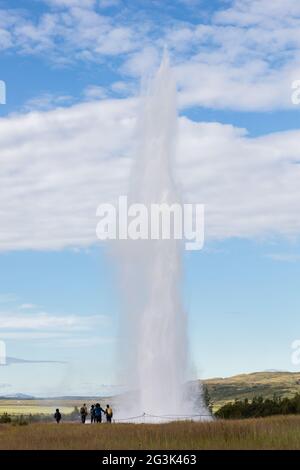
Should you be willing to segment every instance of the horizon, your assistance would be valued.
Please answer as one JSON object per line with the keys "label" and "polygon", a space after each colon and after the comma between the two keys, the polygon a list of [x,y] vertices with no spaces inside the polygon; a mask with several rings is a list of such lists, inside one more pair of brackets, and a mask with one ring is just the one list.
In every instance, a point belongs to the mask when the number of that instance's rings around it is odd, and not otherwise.
{"label": "horizon", "polygon": [[[113,385],[115,384],[105,385],[103,384],[99,386],[99,393],[90,394],[78,394],[74,393],[57,395],[45,395],[37,393],[28,394],[21,391],[4,394],[0,393],[0,399],[18,399],[22,400],[31,399],[40,400],[55,399],[86,398],[86,399],[99,397],[103,398],[112,398],[124,395],[133,391],[131,390],[122,389],[122,385]],[[243,372],[233,375],[229,376],[225,376],[207,377],[199,379],[195,379],[192,381],[197,381],[204,382],[214,380],[223,380],[234,378],[241,376],[246,376],[260,374],[291,374],[295,375],[300,374],[300,371],[276,370],[267,370],[247,372]],[[108,394],[108,392],[104,392],[100,389],[104,388],[111,389],[112,392]],[[112,389],[116,389],[115,393]]]}

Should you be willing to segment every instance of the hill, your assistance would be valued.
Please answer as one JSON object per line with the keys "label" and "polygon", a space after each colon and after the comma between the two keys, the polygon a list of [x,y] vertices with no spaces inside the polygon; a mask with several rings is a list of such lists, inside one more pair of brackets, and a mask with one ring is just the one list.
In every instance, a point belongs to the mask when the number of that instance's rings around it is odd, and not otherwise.
{"label": "hill", "polygon": [[237,399],[242,400],[246,398],[251,399],[256,396],[262,396],[265,398],[271,398],[275,395],[278,397],[293,397],[296,393],[300,393],[300,372],[295,373],[291,372],[258,372],[247,374],[242,374],[226,378],[213,378],[202,381],[207,386],[215,410],[226,403]]}

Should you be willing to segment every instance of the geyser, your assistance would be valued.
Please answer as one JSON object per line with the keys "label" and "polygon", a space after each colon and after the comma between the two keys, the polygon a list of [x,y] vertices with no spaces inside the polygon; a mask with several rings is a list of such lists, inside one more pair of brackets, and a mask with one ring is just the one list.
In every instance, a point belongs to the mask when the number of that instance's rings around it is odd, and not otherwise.
{"label": "geyser", "polygon": [[[195,384],[187,388],[188,356],[187,319],[183,308],[181,292],[182,280],[182,271],[181,267],[183,244],[181,240],[127,240],[118,242],[118,253],[121,265],[121,277],[125,299],[122,332],[124,339],[121,358],[122,364],[128,364],[125,375],[126,386],[134,392],[121,403],[117,418],[122,418],[146,414],[150,421],[175,419],[180,417],[195,418],[208,413],[201,405],[201,391]],[[142,204],[149,208],[151,203],[164,203],[170,205],[180,202],[173,180],[172,170],[176,153],[177,118],[176,103],[176,84],[170,67],[167,53],[165,53],[159,69],[150,86],[144,101],[138,131],[139,139],[136,159],[132,169],[129,201]]]}

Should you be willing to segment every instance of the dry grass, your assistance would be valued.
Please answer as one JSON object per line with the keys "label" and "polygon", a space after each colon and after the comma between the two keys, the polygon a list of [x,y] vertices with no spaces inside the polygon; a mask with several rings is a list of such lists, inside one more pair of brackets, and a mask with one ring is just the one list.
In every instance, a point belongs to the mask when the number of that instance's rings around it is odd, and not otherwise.
{"label": "dry grass", "polygon": [[[45,406],[26,404],[18,405],[14,405],[9,406],[0,404],[0,415],[6,413],[10,415],[30,415],[30,414],[34,415],[41,414],[53,416],[55,407],[51,406]],[[60,409],[61,413],[66,414],[71,414],[75,407],[61,406]]]}
{"label": "dry grass", "polygon": [[194,423],[182,422],[159,425],[139,424],[85,425],[63,423],[59,425],[53,424],[33,424],[26,426],[0,425],[0,449],[15,450],[42,449],[80,450],[117,449],[145,449],[149,450],[154,449],[242,449],[300,449],[300,417],[295,416],[229,421],[222,420],[209,423]]}

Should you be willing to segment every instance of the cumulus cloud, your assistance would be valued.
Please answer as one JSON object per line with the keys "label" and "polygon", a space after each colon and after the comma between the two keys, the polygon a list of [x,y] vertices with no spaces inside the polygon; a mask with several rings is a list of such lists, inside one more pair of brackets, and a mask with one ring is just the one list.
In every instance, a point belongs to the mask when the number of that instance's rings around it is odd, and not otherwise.
{"label": "cumulus cloud", "polygon": [[[67,247],[87,247],[97,242],[95,230],[97,225],[96,210],[100,203],[116,201],[118,196],[127,193],[129,174],[132,158],[135,153],[137,102],[131,99],[91,102],[46,112],[37,112],[1,119],[0,151],[0,185],[2,192],[0,203],[0,251],[27,249],[61,249]],[[197,123],[183,117],[179,121],[179,142],[176,172],[176,177],[182,190],[184,200],[206,204],[206,239],[233,237],[299,236],[300,231],[300,192],[299,188],[300,168],[299,131],[290,131],[271,134],[256,138],[250,138],[245,130],[218,123]]]}
{"label": "cumulus cloud", "polygon": [[186,106],[200,105],[219,109],[226,108],[244,110],[261,110],[291,108],[291,83],[300,76],[299,58],[300,54],[300,34],[299,3],[293,0],[268,2],[264,0],[260,1],[238,0],[231,2],[231,6],[218,11],[211,16],[210,21],[203,24],[187,24],[171,27],[166,34],[166,40],[174,54],[174,61],[178,63],[177,74],[182,93],[181,103]]}
{"label": "cumulus cloud", "polygon": [[129,165],[129,150],[135,119],[135,102],[130,100],[112,100],[78,105],[70,108],[41,113],[36,112],[0,120],[1,134],[0,140],[1,156],[0,184],[2,189],[1,206],[1,249],[28,249],[33,246],[37,249],[58,249],[67,246],[86,246],[95,241],[96,209],[99,204],[115,197],[117,193],[126,191],[126,177]]}
{"label": "cumulus cloud", "polygon": [[300,176],[299,155],[300,131],[294,131],[271,134],[257,138],[248,138],[246,131],[229,126],[216,123],[192,123],[186,119],[181,120],[182,136],[180,140],[181,177],[186,194],[194,201],[202,201],[206,206],[206,237],[224,238],[229,237],[265,237],[277,235],[299,236],[300,220],[297,215],[299,210],[300,196],[298,185]]}
{"label": "cumulus cloud", "polygon": [[[59,313],[55,314],[36,310],[32,312],[26,306],[26,310],[0,310],[0,319],[1,341],[16,341],[20,344],[34,341],[37,345],[38,342],[42,347],[53,346],[61,348],[82,348],[105,344],[114,340],[109,340],[105,337],[93,336],[97,332],[102,332],[111,325],[111,321],[109,317],[105,315],[82,315]],[[45,362],[43,361],[33,361],[36,362]],[[19,359],[18,362],[24,362]]]}
{"label": "cumulus cloud", "polygon": [[[63,65],[79,61],[103,63],[108,58],[119,57],[117,71],[135,79],[152,71],[158,62],[164,45],[168,45],[173,57],[180,89],[180,102],[182,106],[203,106],[220,109],[263,110],[291,108],[291,83],[300,78],[300,28],[299,3],[295,0],[250,0],[235,0],[224,3],[223,7],[214,12],[208,11],[206,21],[183,21],[173,16],[173,9],[168,9],[158,22],[141,3],[141,8],[134,8],[128,3],[113,15],[109,15],[104,7],[115,6],[115,1],[46,0],[49,9],[33,20],[28,13],[14,9],[0,10],[0,49],[11,49],[22,54],[37,54]],[[186,4],[202,11],[201,2],[183,1],[180,8]]]}
{"label": "cumulus cloud", "polygon": [[94,9],[95,2],[87,0],[85,2],[74,0],[47,0],[49,5],[55,8],[43,13],[36,20],[30,17],[29,12],[12,9],[0,9],[0,46],[3,50],[11,49],[22,54],[33,55],[43,55],[47,54],[47,58],[59,64],[67,64],[76,60],[101,61],[103,56],[118,55],[136,49],[136,41],[137,29],[134,25],[128,26],[120,21],[116,22],[109,16],[100,13]]}

